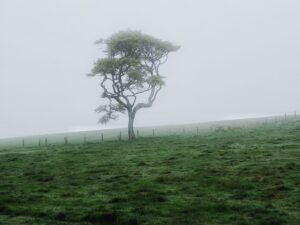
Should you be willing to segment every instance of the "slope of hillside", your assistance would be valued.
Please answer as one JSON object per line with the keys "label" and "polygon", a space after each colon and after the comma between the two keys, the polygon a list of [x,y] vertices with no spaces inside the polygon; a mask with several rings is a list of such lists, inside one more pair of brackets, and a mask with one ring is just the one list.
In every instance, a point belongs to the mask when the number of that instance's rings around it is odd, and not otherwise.
{"label": "slope of hillside", "polygon": [[[296,117],[291,115],[287,117],[281,116],[239,119],[233,120],[216,121],[200,123],[187,124],[146,127],[136,127],[135,130],[138,137],[151,137],[155,136],[157,137],[177,135],[186,136],[210,132],[221,126],[223,127],[240,128],[252,128],[266,123],[283,122],[289,120],[293,120],[296,118],[300,119],[299,115]],[[93,130],[88,131],[72,132],[48,134],[20,137],[0,139],[0,149],[9,148],[22,147],[23,143],[25,147],[49,145],[54,145],[63,144],[66,136],[68,139],[68,143],[75,144],[82,144],[86,142],[91,143],[98,143],[104,141],[119,140],[120,136],[124,140],[128,139],[127,128],[117,128],[115,129]]]}
{"label": "slope of hillside", "polygon": [[192,224],[263,225],[300,224],[300,120],[290,120],[285,123],[270,123],[253,128],[221,130],[196,136],[181,136],[146,138],[141,138],[133,142],[123,141],[109,141],[98,144],[47,146],[10,149],[0,149],[0,224],[10,225],[33,224],[39,225],[86,224],[157,225],[162,224],[183,225]]}

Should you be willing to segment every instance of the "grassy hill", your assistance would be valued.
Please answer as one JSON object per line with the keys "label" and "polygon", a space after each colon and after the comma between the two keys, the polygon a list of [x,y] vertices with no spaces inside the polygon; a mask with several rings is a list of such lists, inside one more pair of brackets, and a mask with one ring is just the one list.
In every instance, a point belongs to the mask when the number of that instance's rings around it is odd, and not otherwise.
{"label": "grassy hill", "polygon": [[284,122],[275,122],[248,128],[220,130],[213,132],[204,132],[199,135],[181,136],[176,135],[165,137],[141,138],[133,142],[123,141],[107,141],[99,144],[95,143],[66,145],[53,145],[36,147],[0,149],[0,224],[9,225],[33,224],[40,225],[84,224],[157,225],[189,225],[215,225],[219,224],[234,225],[278,225],[285,224],[300,225],[300,120],[295,119]]}
{"label": "grassy hill", "polygon": [[[188,136],[210,132],[221,126],[227,128],[229,127],[234,128],[251,128],[263,124],[273,122],[277,122],[295,119],[295,117],[290,115],[289,117],[281,116],[243,119],[219,121],[189,124],[156,126],[150,127],[135,127],[136,133],[139,137],[151,137],[155,136],[157,137],[177,135]],[[104,141],[119,140],[121,133],[121,139],[125,140],[128,139],[127,128],[119,128],[117,129],[111,129],[97,130],[73,132],[37,135],[31,136],[0,139],[0,148],[10,148],[21,147],[23,144],[23,140],[25,146],[32,146],[45,145],[45,143],[52,145],[64,144],[65,137],[67,137],[69,143],[76,144],[82,144],[86,142],[91,143],[98,143]]]}

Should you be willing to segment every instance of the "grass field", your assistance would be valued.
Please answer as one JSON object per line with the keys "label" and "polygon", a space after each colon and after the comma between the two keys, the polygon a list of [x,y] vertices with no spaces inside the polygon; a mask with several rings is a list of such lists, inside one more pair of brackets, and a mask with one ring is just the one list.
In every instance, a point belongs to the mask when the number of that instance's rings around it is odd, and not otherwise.
{"label": "grass field", "polygon": [[84,224],[157,225],[198,225],[278,225],[285,224],[300,225],[300,120],[289,120],[285,122],[271,123],[251,128],[205,133],[198,136],[180,136],[141,138],[133,142],[123,141],[109,141],[98,144],[65,145],[4,149],[0,150],[0,224],[7,225],[33,224],[40,225]]}
{"label": "grass field", "polygon": [[[128,139],[127,128],[118,128],[116,129],[111,129],[97,130],[74,132],[47,134],[22,137],[0,139],[0,148],[11,148],[22,147],[24,141],[25,147],[31,147],[41,145],[45,145],[45,143],[52,145],[64,144],[65,137],[68,137],[68,142],[72,144],[82,144],[86,142],[91,143],[97,143],[102,142],[102,136],[104,141],[119,140],[121,133],[121,139],[125,140]],[[187,136],[192,136],[196,134],[201,134],[210,132],[216,128],[222,126],[222,127],[241,128],[251,128],[262,124],[294,119],[296,118],[290,114],[285,120],[285,116],[279,116],[259,118],[254,118],[233,120],[217,121],[210,122],[189,124],[156,126],[150,127],[136,127],[135,130],[138,137],[152,137],[154,136],[159,137],[176,135]]]}

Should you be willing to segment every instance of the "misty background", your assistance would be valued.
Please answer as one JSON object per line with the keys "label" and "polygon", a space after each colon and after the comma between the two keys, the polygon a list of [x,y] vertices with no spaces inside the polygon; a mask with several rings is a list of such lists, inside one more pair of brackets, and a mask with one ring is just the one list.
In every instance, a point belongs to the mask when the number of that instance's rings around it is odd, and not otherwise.
{"label": "misty background", "polygon": [[103,55],[98,46],[94,45],[95,40],[108,37],[112,34],[121,30],[140,30],[145,33],[181,46],[179,51],[171,54],[167,63],[162,66],[161,74],[166,77],[166,86],[160,93],[152,108],[142,110],[137,114],[135,125],[140,126],[192,123],[228,119],[275,115],[300,111],[300,25],[300,1],[296,0],[225,0],[202,1],[198,0],[125,0],[84,0],[26,0],[0,0],[0,138],[50,133],[122,127],[127,127],[127,115],[123,115],[117,120],[106,125],[98,124],[99,115],[93,111],[99,105],[105,103],[105,99],[100,98],[101,91],[98,78],[87,78],[95,60]]}

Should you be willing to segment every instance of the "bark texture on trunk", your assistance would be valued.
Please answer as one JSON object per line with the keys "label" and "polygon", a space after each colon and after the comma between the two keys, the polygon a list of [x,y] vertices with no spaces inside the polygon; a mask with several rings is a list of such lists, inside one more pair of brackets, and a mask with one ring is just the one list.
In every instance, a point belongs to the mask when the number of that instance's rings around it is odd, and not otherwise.
{"label": "bark texture on trunk", "polygon": [[134,113],[130,111],[128,113],[129,120],[128,123],[128,136],[129,140],[134,140],[135,138],[134,128],[133,124],[134,124],[135,113]]}

